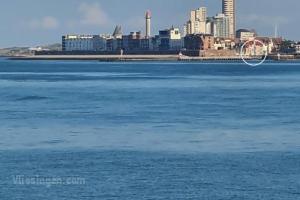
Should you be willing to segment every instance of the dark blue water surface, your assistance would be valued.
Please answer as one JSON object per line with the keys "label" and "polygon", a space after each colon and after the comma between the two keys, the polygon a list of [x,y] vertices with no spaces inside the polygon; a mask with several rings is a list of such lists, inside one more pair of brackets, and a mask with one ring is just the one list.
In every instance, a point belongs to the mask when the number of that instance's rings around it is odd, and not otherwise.
{"label": "dark blue water surface", "polygon": [[[300,199],[300,63],[280,62],[274,63],[270,62],[255,68],[239,63],[189,63],[149,62],[125,63],[30,61],[10,61],[2,59],[0,63],[0,200],[23,199],[27,200],[44,199],[48,200],[69,199],[219,199]],[[15,181],[16,176],[28,177],[59,178],[74,177],[85,179],[85,183],[61,184],[20,184]]]}

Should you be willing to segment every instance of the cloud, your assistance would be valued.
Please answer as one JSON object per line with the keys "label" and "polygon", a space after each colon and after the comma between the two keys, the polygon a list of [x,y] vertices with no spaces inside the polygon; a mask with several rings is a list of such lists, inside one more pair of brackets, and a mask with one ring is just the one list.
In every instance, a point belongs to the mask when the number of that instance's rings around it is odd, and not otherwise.
{"label": "cloud", "polygon": [[92,4],[86,3],[82,3],[79,7],[79,11],[83,16],[82,15],[82,20],[80,20],[80,23],[84,25],[100,26],[108,24],[109,19],[108,18],[107,14],[103,11],[99,3],[90,3]]}
{"label": "cloud", "polygon": [[33,19],[29,21],[29,27],[33,29],[43,29],[48,30],[55,29],[59,27],[59,23],[57,19],[55,17],[49,16],[45,16],[47,17],[44,17],[40,19]]}

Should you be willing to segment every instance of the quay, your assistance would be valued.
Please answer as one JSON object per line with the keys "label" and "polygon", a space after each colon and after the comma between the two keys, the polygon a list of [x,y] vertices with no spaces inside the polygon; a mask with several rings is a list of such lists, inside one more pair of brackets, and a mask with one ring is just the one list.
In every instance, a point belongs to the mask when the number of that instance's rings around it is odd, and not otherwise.
{"label": "quay", "polygon": [[[28,56],[19,56],[11,57],[8,59],[13,60],[70,60],[93,61],[111,62],[118,61],[238,61],[242,60],[240,56],[223,56],[205,57],[201,57],[197,56],[193,57],[178,55],[121,55],[68,55],[32,55]],[[247,60],[254,59],[249,57],[244,58],[245,59]],[[258,59],[262,59],[259,57],[255,58]]]}

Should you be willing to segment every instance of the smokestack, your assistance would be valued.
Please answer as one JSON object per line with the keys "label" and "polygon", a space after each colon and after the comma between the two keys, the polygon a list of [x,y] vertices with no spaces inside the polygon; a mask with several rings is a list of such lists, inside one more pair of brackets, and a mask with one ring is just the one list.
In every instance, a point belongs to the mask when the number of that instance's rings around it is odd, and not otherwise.
{"label": "smokestack", "polygon": [[148,10],[146,13],[145,20],[146,18],[146,37],[147,39],[151,37],[151,12]]}

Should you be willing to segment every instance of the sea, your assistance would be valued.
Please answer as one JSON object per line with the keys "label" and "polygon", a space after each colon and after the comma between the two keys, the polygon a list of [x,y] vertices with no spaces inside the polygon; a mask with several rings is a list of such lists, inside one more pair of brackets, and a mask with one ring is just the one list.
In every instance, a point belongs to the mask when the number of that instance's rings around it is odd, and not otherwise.
{"label": "sea", "polygon": [[16,61],[0,58],[0,200],[7,200],[132,200],[174,200],[178,199],[239,200],[293,200],[300,199],[300,62],[283,61],[279,62],[268,62],[254,68],[240,62],[112,62],[82,61]]}

